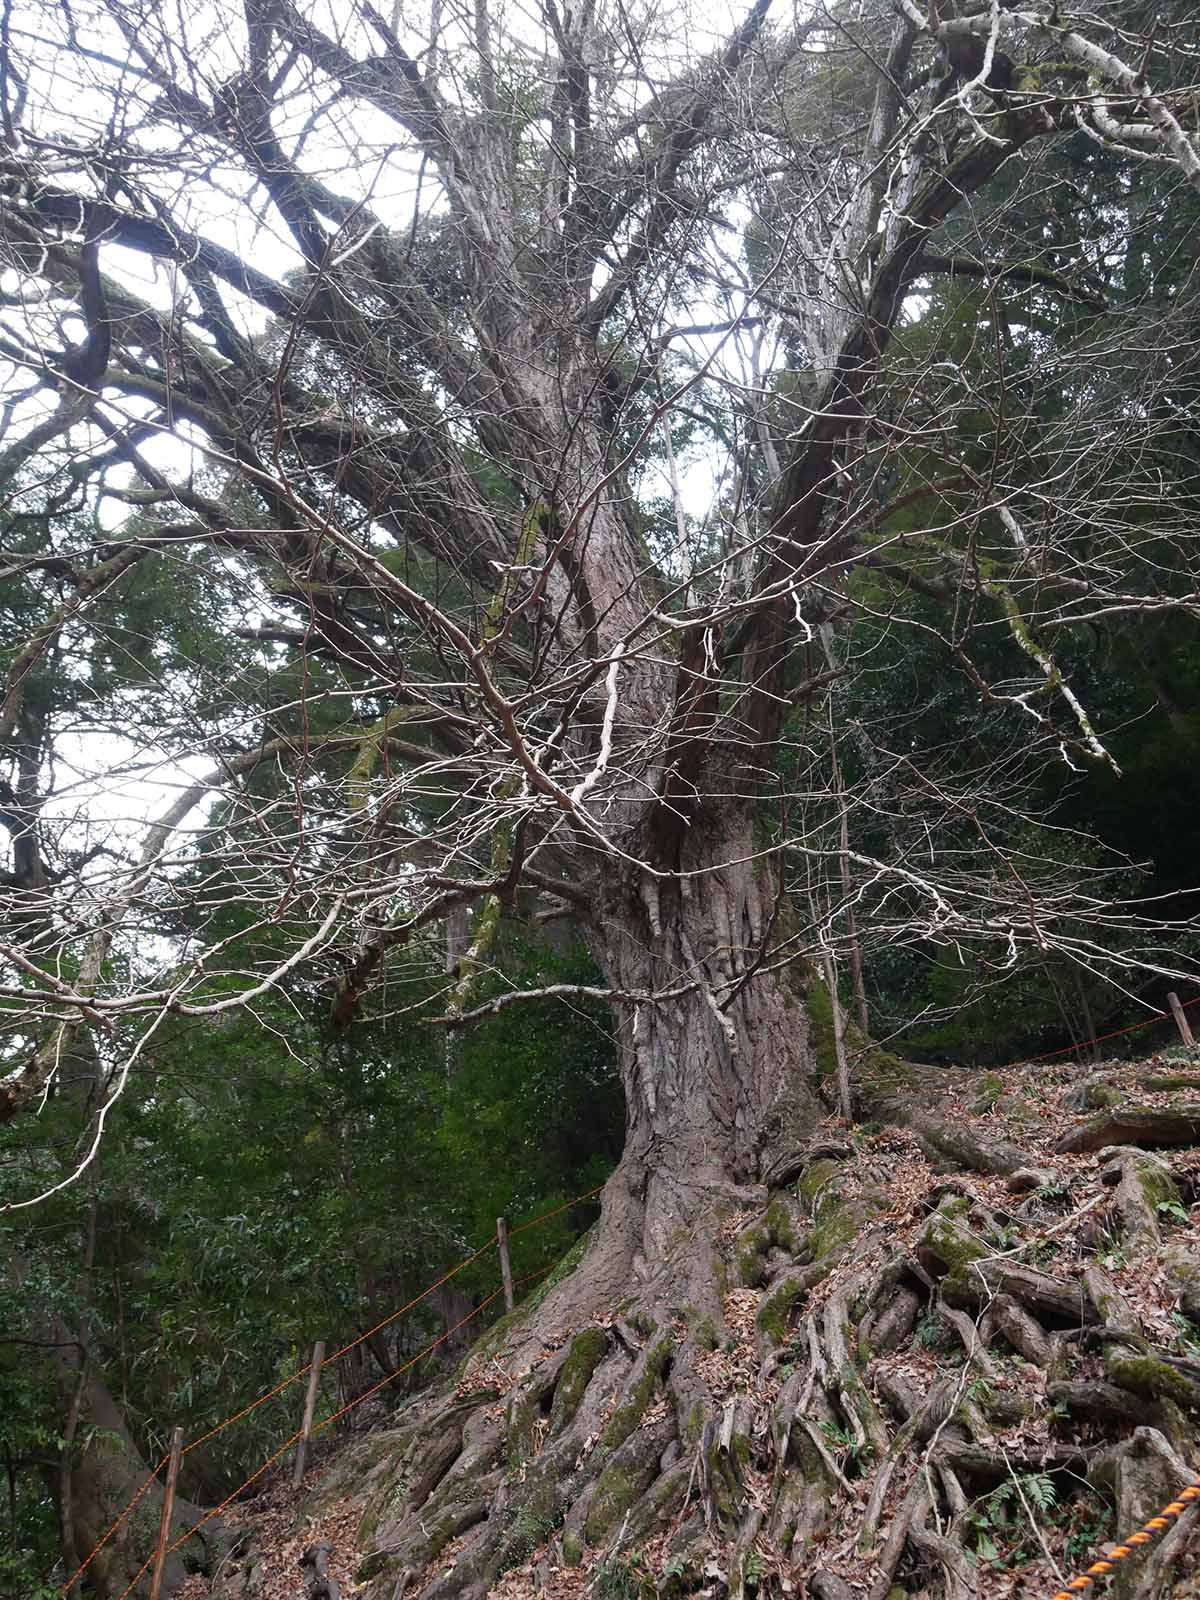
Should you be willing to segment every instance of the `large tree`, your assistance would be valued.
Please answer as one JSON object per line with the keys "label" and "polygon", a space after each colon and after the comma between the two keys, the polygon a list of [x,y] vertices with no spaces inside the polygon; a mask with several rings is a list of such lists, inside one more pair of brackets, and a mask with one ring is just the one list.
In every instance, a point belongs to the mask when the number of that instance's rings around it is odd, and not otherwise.
{"label": "large tree", "polygon": [[[35,613],[10,650],[0,729],[13,762],[7,998],[18,1010],[5,1114],[37,1103],[85,1033],[102,1060],[102,1099],[118,1094],[163,1019],[247,1007],[297,967],[328,983],[335,1021],[403,1008],[403,949],[443,925],[454,947],[444,1022],[469,1024],[497,921],[514,906],[581,928],[613,1009],[627,1109],[626,1146],[585,1259],[545,1300],[525,1339],[625,1308],[722,1313],[705,1225],[780,1171],[823,1114],[797,964],[847,935],[850,906],[871,907],[886,935],[977,947],[998,968],[1033,950],[1096,966],[1113,955],[1169,971],[1155,929],[1008,827],[1018,780],[1039,760],[1112,761],[1055,651],[1064,633],[1124,613],[1196,609],[1191,426],[1195,308],[1188,282],[1153,324],[1120,248],[1129,168],[1153,164],[1166,206],[1198,184],[1186,8],[1157,29],[1127,11],[843,5],[778,17],[760,0],[716,39],[698,13],[646,5],[409,13],[248,0],[240,14],[99,0],[3,15],[3,185],[6,575],[25,584]],[[855,723],[867,806],[884,793],[906,824],[894,853],[857,851],[827,820],[848,804],[823,757],[826,689],[849,670],[839,626],[855,616],[918,627],[1021,736],[984,772],[922,772]],[[245,649],[191,669],[148,652],[156,715],[31,724],[46,662],[114,635],[105,607],[150,568],[213,597]],[[985,287],[970,359],[922,335],[943,283]],[[1049,194],[1066,140],[1100,149],[1085,228]],[[498,1558],[499,1524],[455,1592],[486,1594]],[[240,939],[205,933],[232,894],[253,910]],[[76,770],[72,811],[48,803],[62,761]],[[791,894],[826,862],[834,902]],[[977,845],[937,851],[924,812]],[[95,505],[103,532],[80,539],[64,513]],[[1168,455],[1179,481],[1156,497]]]}

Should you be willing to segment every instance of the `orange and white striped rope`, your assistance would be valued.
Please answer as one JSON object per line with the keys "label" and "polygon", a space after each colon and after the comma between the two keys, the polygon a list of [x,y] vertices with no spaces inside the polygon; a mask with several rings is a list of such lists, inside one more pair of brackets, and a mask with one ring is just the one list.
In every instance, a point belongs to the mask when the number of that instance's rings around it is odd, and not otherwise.
{"label": "orange and white striped rope", "polygon": [[1109,1576],[1122,1561],[1137,1553],[1140,1548],[1152,1542],[1192,1505],[1200,1501],[1200,1475],[1169,1503],[1104,1557],[1070,1580],[1051,1600],[1075,1600],[1076,1596],[1084,1593],[1100,1578]]}

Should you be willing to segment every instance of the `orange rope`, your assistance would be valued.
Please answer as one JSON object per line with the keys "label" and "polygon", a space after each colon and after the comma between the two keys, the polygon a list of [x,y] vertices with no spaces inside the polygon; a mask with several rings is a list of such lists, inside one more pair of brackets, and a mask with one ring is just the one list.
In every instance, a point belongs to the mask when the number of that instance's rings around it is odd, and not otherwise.
{"label": "orange rope", "polygon": [[66,1595],[142,1498],[170,1458],[167,1454],[161,1458],[129,1502],[60,1591],[61,1594]]}
{"label": "orange rope", "polygon": [[1097,1578],[1108,1576],[1118,1564],[1152,1541],[1172,1524],[1192,1504],[1200,1500],[1200,1477],[1197,1478],[1155,1516],[1149,1519],[1123,1542],[1115,1547],[1106,1558],[1097,1561],[1079,1575],[1073,1578],[1051,1600],[1073,1600],[1096,1582]]}
{"label": "orange rope", "polygon": [[[444,1284],[456,1276],[496,1246],[497,1240],[494,1235],[484,1245],[446,1272],[417,1296],[336,1351],[326,1356],[322,1363],[322,1369],[351,1350],[413,1308]],[[167,1463],[169,1456],[164,1456],[59,1592],[66,1595],[131,1513]],[[289,1375],[272,1388],[185,1446],[182,1454],[187,1454],[243,1418],[310,1372],[313,1363],[309,1362]],[[511,1231],[511,1237],[561,1214],[572,1206],[596,1196],[604,1186],[600,1185],[534,1218]],[[469,1315],[474,1315],[496,1297],[494,1293]],[[461,1326],[462,1322],[447,1331],[443,1338],[447,1337]],[[261,1468],[260,1472],[266,1469],[281,1451]],[[394,1373],[382,1381],[389,1382],[398,1374]],[[287,1450],[294,1439],[281,1449]]]}
{"label": "orange rope", "polygon": [[[477,1260],[497,1243],[494,1238],[446,1273],[413,1299],[323,1361],[323,1367],[347,1352],[418,1304],[436,1289]],[[313,1363],[309,1362],[235,1413],[186,1445],[181,1454],[188,1453],[246,1416],[308,1373]],[[60,1592],[66,1594],[129,1515],[170,1458],[164,1456]]]}
{"label": "orange rope", "polygon": [[[1002,1071],[1047,1060],[1059,1055],[1082,1049],[1159,1022],[1169,1019],[1173,1013],[1169,1012],[1159,1013],[1101,1035],[1031,1057],[1009,1063],[1006,1067],[998,1069]],[[1182,1003],[1181,1010],[1200,1004],[1200,995]]]}
{"label": "orange rope", "polygon": [[590,1190],[529,1221],[510,1230],[509,1237],[511,1238],[558,1215],[576,1205],[601,1193],[605,1185],[601,1184]]}

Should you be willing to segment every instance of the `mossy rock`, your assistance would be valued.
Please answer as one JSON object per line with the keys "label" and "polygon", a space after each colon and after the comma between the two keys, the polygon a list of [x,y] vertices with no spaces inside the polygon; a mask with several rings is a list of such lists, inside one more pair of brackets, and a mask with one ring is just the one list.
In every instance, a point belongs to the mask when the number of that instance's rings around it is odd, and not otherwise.
{"label": "mossy rock", "polygon": [[1190,1102],[1161,1108],[1126,1105],[1116,1106],[1100,1113],[1074,1128],[1056,1142],[1055,1150],[1065,1153],[1096,1151],[1110,1145],[1137,1145],[1147,1148],[1177,1147],[1200,1143],[1200,1103]]}
{"label": "mossy rock", "polygon": [[923,1264],[938,1263],[944,1270],[948,1285],[961,1283],[964,1288],[969,1287],[968,1272],[971,1263],[988,1254],[987,1245],[974,1237],[965,1221],[969,1203],[963,1196],[948,1196],[928,1219],[918,1242],[918,1257]]}
{"label": "mossy rock", "polygon": [[1169,1168],[1164,1161],[1151,1155],[1141,1155],[1136,1158],[1132,1164],[1140,1190],[1148,1206],[1157,1213],[1160,1207],[1180,1207],[1182,1202],[1180,1191]]}
{"label": "mossy rock", "polygon": [[694,1461],[680,1460],[664,1470],[658,1470],[647,1488],[638,1499],[629,1518],[622,1523],[621,1542],[624,1547],[634,1549],[660,1531],[663,1526],[671,1524],[684,1502],[694,1481]]}
{"label": "mossy rock", "polygon": [[771,1242],[779,1248],[794,1254],[799,1247],[799,1240],[795,1228],[793,1215],[784,1196],[777,1194],[769,1202],[765,1218]]}
{"label": "mossy rock", "polygon": [[528,1560],[551,1536],[562,1521],[563,1511],[558,1504],[544,1510],[535,1505],[526,1504],[517,1509],[492,1566],[492,1576],[496,1577]]}
{"label": "mossy rock", "polygon": [[833,1016],[829,992],[822,978],[814,971],[806,980],[803,987],[803,1004],[809,1023],[809,1044],[816,1074],[821,1081],[832,1080],[836,1073],[836,1048],[834,1039]]}
{"label": "mossy rock", "polygon": [[920,1070],[913,1064],[890,1052],[879,1049],[870,1049],[859,1069],[864,1094],[876,1101],[904,1092],[920,1089],[922,1080]]}
{"label": "mossy rock", "polygon": [[870,1216],[870,1211],[859,1201],[847,1203],[834,1199],[823,1207],[812,1234],[814,1259],[820,1262],[852,1242]]}
{"label": "mossy rock", "polygon": [[762,1219],[746,1228],[738,1235],[735,1245],[735,1256],[738,1279],[745,1287],[759,1287],[764,1281],[767,1259],[771,1250],[776,1248],[794,1256],[798,1248],[798,1236],[794,1220],[787,1201],[781,1193],[773,1196]]}
{"label": "mossy rock", "polygon": [[1028,1163],[1028,1151],[1003,1139],[983,1136],[970,1127],[946,1122],[918,1126],[918,1135],[923,1148],[936,1166],[948,1163],[957,1168],[1007,1176]]}
{"label": "mossy rock", "polygon": [[824,1191],[836,1182],[841,1174],[841,1162],[828,1158],[823,1158],[810,1163],[797,1184],[797,1192],[802,1200],[806,1202],[811,1211],[815,1209]]}
{"label": "mossy rock", "polygon": [[811,1164],[800,1181],[797,1191],[810,1208],[812,1220],[807,1249],[814,1264],[826,1260],[852,1241],[887,1203],[887,1196],[881,1191],[868,1190],[848,1198],[843,1196],[839,1181],[843,1173],[842,1163],[823,1157]]}
{"label": "mossy rock", "polygon": [[1082,1096],[1085,1109],[1099,1110],[1119,1104],[1122,1097],[1120,1091],[1115,1087],[1107,1084],[1095,1083],[1087,1086]]}
{"label": "mossy rock", "polygon": [[[920,1073],[916,1067],[890,1052],[874,1046],[843,1009],[843,1035],[848,1052],[855,1057],[854,1077],[856,1086],[870,1099],[882,1098],[920,1086]],[[809,1022],[810,1047],[817,1077],[822,1081],[833,1080],[838,1070],[831,998],[822,977],[814,971],[804,984],[804,1006]]]}
{"label": "mossy rock", "polygon": [[438,1503],[428,1502],[421,1510],[421,1526],[427,1540],[427,1559],[435,1558],[445,1546],[479,1520],[478,1488],[474,1483],[460,1480],[449,1486],[449,1492],[442,1491],[442,1497],[434,1496]]}
{"label": "mossy rock", "polygon": [[1007,1121],[1028,1125],[1040,1121],[1037,1109],[1032,1102],[1017,1095],[1004,1094],[996,1101],[994,1107]]}
{"label": "mossy rock", "polygon": [[766,1269],[766,1259],[770,1246],[769,1234],[764,1222],[748,1227],[738,1236],[735,1247],[736,1276],[738,1281],[746,1287],[759,1287],[764,1280]]}

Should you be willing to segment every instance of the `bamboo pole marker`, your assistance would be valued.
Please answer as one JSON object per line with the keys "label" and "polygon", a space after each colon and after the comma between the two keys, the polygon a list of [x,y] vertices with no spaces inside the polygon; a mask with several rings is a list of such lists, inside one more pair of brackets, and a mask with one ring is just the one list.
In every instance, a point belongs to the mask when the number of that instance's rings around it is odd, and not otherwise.
{"label": "bamboo pole marker", "polygon": [[293,1468],[292,1488],[299,1487],[305,1471],[307,1449],[311,1431],[319,1385],[321,1368],[326,1348],[324,1341],[318,1341],[314,1344],[307,1388],[300,1436]]}
{"label": "bamboo pole marker", "polygon": [[1189,1023],[1182,1006],[1176,993],[1170,992],[1167,997],[1169,1006],[1173,1016],[1183,1044],[1190,1050],[1195,1049],[1195,1040],[1191,1031]]}
{"label": "bamboo pole marker", "polygon": [[183,1428],[176,1426],[172,1433],[168,1469],[164,1489],[160,1527],[150,1587],[149,1600],[159,1600],[172,1523],[173,1509],[183,1443]]}
{"label": "bamboo pole marker", "polygon": [[509,1252],[507,1223],[505,1217],[499,1217],[496,1224],[497,1238],[502,1278],[505,1308],[506,1312],[511,1312],[514,1306],[513,1283]]}

